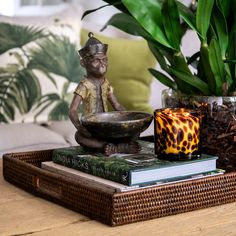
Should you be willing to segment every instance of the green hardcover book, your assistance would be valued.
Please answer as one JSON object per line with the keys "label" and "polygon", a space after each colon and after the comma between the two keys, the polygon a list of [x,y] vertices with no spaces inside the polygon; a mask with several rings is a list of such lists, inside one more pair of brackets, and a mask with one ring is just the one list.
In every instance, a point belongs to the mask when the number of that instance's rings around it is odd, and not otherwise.
{"label": "green hardcover book", "polygon": [[216,156],[202,155],[200,159],[185,161],[172,161],[160,160],[156,158],[153,152],[154,148],[153,143],[143,142],[141,143],[142,149],[139,154],[125,155],[118,154],[110,157],[106,157],[98,153],[92,153],[79,146],[73,147],[55,149],[53,152],[52,161],[58,164],[79,170],[83,172],[107,179],[113,181],[130,186],[137,185],[144,185],[170,179],[178,179],[197,174],[216,170]]}

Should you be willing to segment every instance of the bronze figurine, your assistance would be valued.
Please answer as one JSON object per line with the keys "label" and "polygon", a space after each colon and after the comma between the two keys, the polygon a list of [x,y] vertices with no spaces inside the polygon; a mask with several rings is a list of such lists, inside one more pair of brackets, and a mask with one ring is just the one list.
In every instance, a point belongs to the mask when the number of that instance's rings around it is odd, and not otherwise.
{"label": "bronze figurine", "polygon": [[136,153],[140,150],[140,146],[137,142],[132,140],[122,143],[113,143],[106,140],[98,139],[92,136],[92,135],[82,124],[78,116],[79,107],[83,102],[83,116],[98,113],[108,112],[107,103],[108,100],[116,111],[125,111],[124,107],[119,103],[113,92],[113,89],[105,76],[107,71],[108,61],[107,54],[108,45],[104,44],[94,37],[93,33],[89,32],[88,36],[89,38],[84,47],[78,51],[81,58],[80,63],[85,68],[87,73],[83,80],[78,85],[74,93],[74,96],[69,111],[69,116],[72,122],[77,129],[75,136],[75,140],[82,146],[103,151],[106,155],[110,155],[114,153]]}

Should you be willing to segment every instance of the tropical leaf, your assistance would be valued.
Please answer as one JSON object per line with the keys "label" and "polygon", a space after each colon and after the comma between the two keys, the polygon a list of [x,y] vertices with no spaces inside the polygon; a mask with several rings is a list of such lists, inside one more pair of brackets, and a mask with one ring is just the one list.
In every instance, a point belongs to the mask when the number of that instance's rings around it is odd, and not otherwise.
{"label": "tropical leaf", "polygon": [[212,71],[214,76],[216,87],[216,92],[220,94],[222,93],[222,87],[225,81],[230,86],[232,83],[232,81],[226,81],[226,79],[225,66],[221,56],[221,53],[219,43],[216,39],[212,39],[212,40],[209,46],[209,60],[211,68]]}
{"label": "tropical leaf", "polygon": [[216,0],[216,3],[218,7],[222,12],[226,19],[229,15],[230,11],[230,1],[220,0]]}
{"label": "tropical leaf", "polygon": [[127,14],[129,14],[129,11],[128,10],[122,2],[121,0],[102,0],[107,3],[108,3],[108,4],[113,6],[118,9],[118,10]]}
{"label": "tropical leaf", "polygon": [[15,116],[15,111],[12,103],[14,102],[10,99],[8,99],[8,101],[3,104],[4,111],[6,116],[10,118],[10,120],[13,120]]}
{"label": "tropical leaf", "polygon": [[85,16],[86,17],[89,13],[90,14],[101,9],[110,5],[111,4],[107,4],[102,6],[101,6],[94,9],[88,10],[84,12],[81,18],[81,20],[83,20]]}
{"label": "tropical leaf", "polygon": [[7,87],[9,86],[7,86],[11,80],[9,82],[9,78],[5,79],[5,77],[4,76],[0,76],[0,114],[0,118],[1,122],[7,123],[9,119],[10,120],[13,120],[15,115],[14,108],[17,107],[18,103],[17,99],[14,97],[16,96],[12,90]]}
{"label": "tropical leaf", "polygon": [[35,116],[35,121],[39,115],[47,108],[52,106],[52,107],[49,113],[48,118],[51,120],[67,120],[68,118],[70,102],[72,102],[67,98],[71,97],[71,93],[68,93],[68,89],[70,84],[70,82],[65,82],[62,89],[61,96],[55,93],[52,93],[44,95],[40,100],[35,109],[37,112]]}
{"label": "tropical leaf", "polygon": [[226,19],[224,14],[219,7],[215,3],[212,14],[212,19],[211,21],[217,35],[217,37],[219,44],[221,52],[221,55],[224,61],[226,55],[226,51],[228,46],[228,31],[227,26]]}
{"label": "tropical leaf", "polygon": [[165,58],[161,52],[153,43],[149,42],[148,44],[151,51],[159,63],[161,68],[165,71],[168,71],[169,70]]}
{"label": "tropical leaf", "polygon": [[172,47],[167,38],[165,34],[165,33],[162,22],[162,12],[161,14],[162,1],[145,0],[145,4],[144,5],[142,0],[122,0],[122,2],[127,8],[131,14],[142,26],[142,27],[146,29],[146,31],[150,33],[155,40],[167,47],[172,48]]}
{"label": "tropical leaf", "polygon": [[53,108],[50,112],[49,115],[49,119],[56,120],[67,120],[69,116],[69,108],[73,97],[73,93],[67,91],[70,85],[70,81],[69,83],[68,81],[64,83],[62,89],[61,96],[58,100]]}
{"label": "tropical leaf", "polygon": [[83,77],[85,73],[84,69],[81,66],[79,57],[77,53],[77,48],[75,44],[71,43],[68,37],[64,36],[59,37],[55,36],[56,37],[51,37],[43,40],[38,43],[39,48],[34,48],[30,49],[30,54],[31,60],[27,66],[32,69],[37,69],[41,70],[45,72],[52,73],[62,76],[69,81],[78,83]]}
{"label": "tropical leaf", "polygon": [[116,27],[129,34],[142,37],[149,41],[154,41],[154,40],[149,33],[145,30],[143,28],[137,21],[135,18],[124,13],[116,13],[118,14],[114,14],[108,21],[102,29],[103,30],[109,25]]}
{"label": "tropical leaf", "polygon": [[[202,80],[197,77],[193,75],[188,74],[182,71],[180,71],[177,69],[171,68],[172,73],[180,80],[182,80],[186,83],[187,83],[192,86],[196,88],[204,95],[210,95],[210,91],[207,83],[203,82]],[[185,94],[191,94],[186,91]]]}
{"label": "tropical leaf", "polygon": [[16,48],[21,48],[25,45],[33,41],[37,40],[46,36],[43,29],[37,28],[38,27],[33,27],[17,25],[6,23],[0,23],[0,54],[1,54],[11,49]]}
{"label": "tropical leaf", "polygon": [[231,32],[230,37],[228,49],[228,57],[229,63],[228,63],[230,71],[231,77],[234,81],[232,87],[230,88],[231,92],[234,92],[236,89],[236,62],[235,64],[236,58],[236,48],[235,44],[236,40],[236,21],[235,24],[235,29]]}
{"label": "tropical leaf", "polygon": [[21,90],[19,91],[24,91],[24,95],[27,106],[27,108],[25,111],[25,113],[29,112],[35,103],[38,102],[38,101],[41,96],[41,86],[38,79],[34,73],[30,70],[24,69],[26,70],[21,71],[18,73],[16,78],[17,78],[16,84]]}
{"label": "tropical leaf", "polygon": [[[179,1],[175,0],[122,0],[122,2],[129,12],[129,16],[120,13],[118,17],[109,19],[110,24],[128,33],[141,36],[148,41],[149,47],[159,63],[162,69],[168,73],[181,92],[194,94],[198,93],[203,94],[209,94],[218,96],[222,95],[226,95],[226,88],[228,88],[228,95],[236,90],[235,42],[236,18],[235,12],[236,6],[236,0],[225,1],[223,0],[198,0],[196,14]],[[181,26],[183,22],[179,21],[179,16],[186,26],[187,25],[198,34],[201,42],[201,46],[199,52],[190,57],[184,57],[179,49],[181,44],[180,38],[182,38],[184,30],[180,31]],[[164,83],[173,86],[166,77],[156,73],[152,70],[149,71],[157,77]],[[188,67],[190,63],[195,66],[197,76],[192,75]],[[115,1],[105,1],[111,4]],[[180,74],[184,75],[184,79],[180,77]],[[188,63],[185,62],[188,58]],[[180,54],[176,53],[177,50]]]}
{"label": "tropical leaf", "polygon": [[[150,48],[154,54],[160,64],[162,65],[163,60],[164,56],[169,62],[171,62],[174,51],[171,49],[166,47],[154,40],[150,34],[138,23],[136,19],[131,16],[128,15],[123,13],[117,13],[111,17],[102,30],[106,28],[107,25],[111,25],[120,29],[129,34],[133,35],[140,36],[147,40],[148,43]],[[159,52],[159,56],[157,56],[158,50]],[[159,57],[160,61],[158,59]]]}
{"label": "tropical leaf", "polygon": [[61,101],[58,101],[54,107],[50,112],[49,115],[49,119],[54,120],[66,120],[68,119],[69,109],[69,104],[65,101],[63,100],[59,100]]}
{"label": "tropical leaf", "polygon": [[35,121],[36,121],[38,116],[47,108],[53,105],[53,103],[54,103],[60,100],[61,99],[59,95],[56,93],[50,93],[40,97],[40,99],[36,105],[34,109],[35,112],[36,110],[36,113],[34,117]]}
{"label": "tropical leaf", "polygon": [[180,22],[180,18],[178,10],[176,1],[174,0],[165,0],[162,5],[161,11],[162,13],[162,20],[165,32],[166,35],[171,46],[178,51],[180,51],[180,45],[182,34],[182,30]]}
{"label": "tropical leaf", "polygon": [[18,66],[19,64],[23,69],[25,66],[25,62],[23,58],[23,54],[22,56],[19,52],[11,52],[10,55],[14,56],[18,62]]}
{"label": "tropical leaf", "polygon": [[[192,73],[189,68],[187,62],[185,58],[181,52],[180,52],[173,54],[173,62],[170,68],[178,68],[178,70],[183,72],[185,74],[189,74],[187,75],[192,76]],[[179,90],[184,93],[194,93],[193,88],[189,83],[185,83],[183,79],[179,80],[179,78],[172,75],[172,70],[170,70],[170,74],[173,76],[175,81],[177,85]]]}
{"label": "tropical leaf", "polygon": [[[200,58],[198,70],[198,77],[202,78],[202,79],[203,81],[207,81],[208,84],[212,94],[220,95],[218,94],[221,92],[216,90],[216,85],[214,75],[211,69],[210,63],[209,60],[209,48],[207,44],[202,44],[200,50]],[[201,77],[205,77],[203,78]]]}
{"label": "tropical leaf", "polygon": [[200,56],[200,52],[199,51],[195,53],[190,57],[187,57],[187,64],[192,66],[193,68],[197,69],[199,61]]}
{"label": "tropical leaf", "polygon": [[25,114],[30,111],[33,106],[37,101],[41,95],[41,88],[39,84],[38,80],[32,72],[25,69],[15,72],[11,73],[11,71],[7,70],[3,73],[0,74],[0,113],[2,118],[3,116],[5,121],[14,120],[15,114],[17,110],[22,114]]}
{"label": "tropical leaf", "polygon": [[105,2],[109,3],[108,4],[98,7],[94,9],[88,10],[84,12],[81,19],[84,19],[85,16],[101,9],[108,6],[112,6],[111,5],[115,7],[119,10],[126,13],[127,14],[129,14],[128,10],[126,8],[121,1],[121,0],[116,1],[112,0],[113,1],[103,1]]}
{"label": "tropical leaf", "polygon": [[204,40],[205,42],[206,40],[207,32],[210,24],[210,20],[214,3],[215,0],[198,0],[197,10],[196,15],[196,25],[198,30],[202,36]]}
{"label": "tropical leaf", "polygon": [[184,21],[188,24],[190,28],[196,32],[202,37],[200,33],[197,29],[196,24],[196,17],[190,9],[183,4],[181,2],[177,1],[178,8],[180,16],[182,17]]}
{"label": "tropical leaf", "polygon": [[63,86],[61,94],[62,99],[64,99],[64,98],[67,94],[68,89],[70,85],[70,81],[69,83],[68,81],[64,83]]}
{"label": "tropical leaf", "polygon": [[164,74],[154,69],[150,68],[148,69],[151,74],[163,84],[170,88],[174,90],[178,90],[177,89],[176,83],[167,76]]}
{"label": "tropical leaf", "polygon": [[8,121],[6,117],[4,116],[5,115],[0,112],[0,123],[8,123]]}

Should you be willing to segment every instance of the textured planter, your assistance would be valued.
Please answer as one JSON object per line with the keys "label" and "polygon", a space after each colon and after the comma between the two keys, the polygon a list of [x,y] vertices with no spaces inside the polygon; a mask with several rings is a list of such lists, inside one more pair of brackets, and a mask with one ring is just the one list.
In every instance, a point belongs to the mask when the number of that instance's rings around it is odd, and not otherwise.
{"label": "textured planter", "polygon": [[236,170],[236,96],[219,97],[207,96],[194,96],[178,94],[169,90],[164,90],[162,94],[162,101],[164,107],[183,107],[187,108],[196,109],[200,111],[203,116],[201,128],[201,142],[202,152],[204,153],[216,155],[219,157],[218,162],[218,167],[225,169],[229,171]]}

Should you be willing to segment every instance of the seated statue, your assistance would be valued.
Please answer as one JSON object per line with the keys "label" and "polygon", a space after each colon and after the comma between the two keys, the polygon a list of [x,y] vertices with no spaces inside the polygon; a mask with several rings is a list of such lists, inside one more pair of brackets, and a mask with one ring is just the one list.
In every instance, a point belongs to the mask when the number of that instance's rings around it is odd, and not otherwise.
{"label": "seated statue", "polygon": [[90,32],[88,40],[83,48],[78,51],[81,58],[80,63],[86,70],[86,75],[78,85],[74,93],[74,96],[69,111],[69,116],[72,122],[77,129],[75,136],[75,140],[82,146],[95,149],[101,150],[108,156],[115,153],[137,153],[140,149],[139,144],[135,141],[131,141],[123,143],[112,143],[94,138],[82,124],[78,117],[78,111],[82,102],[83,104],[83,115],[85,116],[91,114],[104,112],[108,112],[107,103],[109,101],[115,111],[121,111],[125,109],[118,101],[113,92],[113,89],[105,76],[107,71],[108,61],[107,54],[108,45],[101,42],[92,35],[94,34]]}

